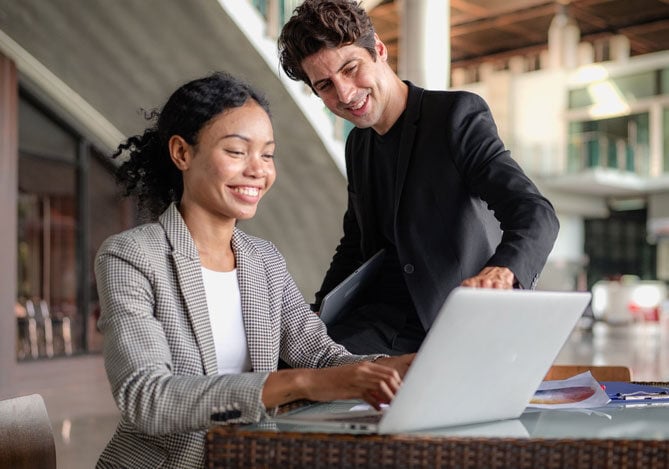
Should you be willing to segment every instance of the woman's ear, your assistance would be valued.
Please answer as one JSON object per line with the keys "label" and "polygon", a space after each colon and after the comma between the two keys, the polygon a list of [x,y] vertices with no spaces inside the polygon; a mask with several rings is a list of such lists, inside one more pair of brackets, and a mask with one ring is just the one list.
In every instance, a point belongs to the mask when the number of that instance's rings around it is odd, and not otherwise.
{"label": "woman's ear", "polygon": [[180,135],[174,135],[169,139],[168,146],[171,158],[175,165],[179,170],[184,171],[189,168],[191,156],[190,146]]}

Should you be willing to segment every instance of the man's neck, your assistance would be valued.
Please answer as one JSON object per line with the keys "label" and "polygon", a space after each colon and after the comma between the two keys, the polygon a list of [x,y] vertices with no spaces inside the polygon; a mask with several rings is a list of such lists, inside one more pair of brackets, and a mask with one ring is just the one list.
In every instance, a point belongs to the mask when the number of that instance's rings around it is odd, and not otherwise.
{"label": "man's neck", "polygon": [[406,109],[408,94],[408,85],[402,81],[392,71],[393,75],[391,90],[389,96],[391,97],[385,109],[384,115],[379,124],[372,127],[379,135],[383,135],[388,132]]}

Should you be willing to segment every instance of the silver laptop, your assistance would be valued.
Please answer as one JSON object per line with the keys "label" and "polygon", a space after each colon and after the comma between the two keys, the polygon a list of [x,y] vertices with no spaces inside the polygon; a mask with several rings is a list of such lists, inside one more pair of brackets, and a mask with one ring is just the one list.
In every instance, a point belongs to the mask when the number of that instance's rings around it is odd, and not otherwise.
{"label": "silver laptop", "polygon": [[[404,379],[403,384],[390,405],[381,412],[348,410],[361,402],[344,401],[314,404],[277,417],[276,423],[308,425],[362,432],[397,433],[516,418],[520,416],[543,379],[589,302],[592,294],[585,292],[560,292],[478,289],[458,287],[449,295]],[[334,412],[327,407],[340,406]]]}
{"label": "silver laptop", "polygon": [[357,293],[361,291],[370,281],[374,277],[381,266],[385,255],[385,250],[381,249],[326,295],[321,302],[320,311],[320,319],[327,325],[332,324],[352,301],[356,298]]}

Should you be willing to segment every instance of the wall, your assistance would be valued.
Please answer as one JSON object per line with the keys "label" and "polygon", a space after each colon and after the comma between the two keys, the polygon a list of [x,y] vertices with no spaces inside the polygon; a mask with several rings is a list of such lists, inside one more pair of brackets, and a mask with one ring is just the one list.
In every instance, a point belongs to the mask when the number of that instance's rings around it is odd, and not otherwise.
{"label": "wall", "polygon": [[[13,62],[0,54],[0,218],[0,265],[9,266],[16,266],[17,200],[18,147],[17,118],[18,89],[16,68]],[[14,311],[16,288],[16,267],[12,269],[0,269],[0,399],[2,389],[10,383],[15,361],[16,322]]]}
{"label": "wall", "polygon": [[537,288],[553,290],[567,290],[576,288],[583,261],[583,216],[607,216],[608,212],[603,198],[564,193],[549,189],[547,180],[563,171],[567,136],[565,113],[568,104],[566,87],[567,73],[561,70],[541,70],[524,73],[514,73],[508,70],[497,71],[484,67],[480,73],[481,81],[464,85],[461,88],[481,95],[489,105],[502,139],[514,158],[530,176],[542,192],[554,205],[561,223],[561,229]]}

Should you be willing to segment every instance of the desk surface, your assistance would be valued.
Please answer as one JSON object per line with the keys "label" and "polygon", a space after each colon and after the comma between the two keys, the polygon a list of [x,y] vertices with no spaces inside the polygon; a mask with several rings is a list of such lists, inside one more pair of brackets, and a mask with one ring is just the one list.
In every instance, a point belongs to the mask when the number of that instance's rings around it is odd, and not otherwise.
{"label": "desk surface", "polygon": [[211,427],[208,436],[208,467],[252,467],[256,466],[287,467],[383,467],[506,468],[641,468],[646,469],[669,468],[669,405],[656,404],[636,407],[609,407],[592,410],[527,411],[518,419],[394,435],[374,435],[326,432],[316,426],[307,428],[267,422],[253,425]]}

